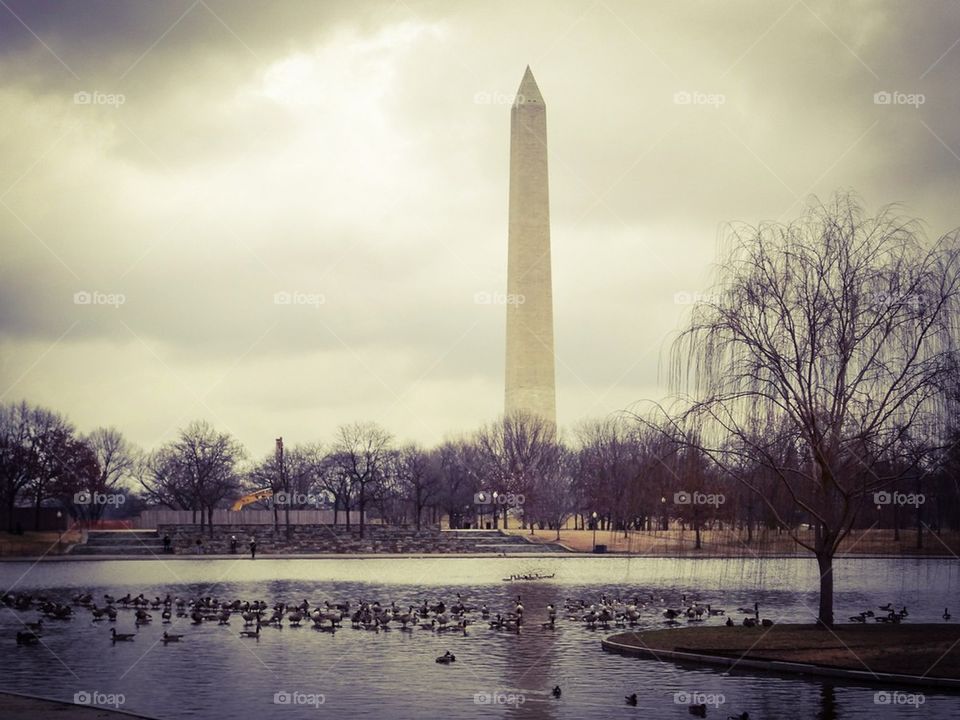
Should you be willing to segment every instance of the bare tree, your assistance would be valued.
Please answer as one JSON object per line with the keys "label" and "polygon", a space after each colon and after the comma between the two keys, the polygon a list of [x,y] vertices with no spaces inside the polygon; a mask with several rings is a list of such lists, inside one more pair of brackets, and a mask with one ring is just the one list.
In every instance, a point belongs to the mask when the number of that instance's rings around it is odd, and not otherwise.
{"label": "bare tree", "polygon": [[554,460],[555,438],[555,428],[553,424],[535,415],[520,412],[511,414],[484,428],[478,433],[476,441],[483,464],[483,477],[490,485],[490,496],[496,493],[497,500],[494,509],[495,525],[497,509],[501,511],[505,529],[507,525],[508,512],[511,508],[510,496],[518,499],[522,496],[524,501],[535,492],[536,484]]}
{"label": "bare tree", "polygon": [[32,408],[25,402],[0,405],[0,497],[7,516],[8,531],[13,532],[15,528],[14,514],[17,502],[30,482],[34,471],[35,463],[31,443],[33,435],[31,427]]}
{"label": "bare tree", "polygon": [[421,529],[423,509],[438,499],[440,488],[439,458],[416,445],[408,445],[398,451],[396,461],[396,472],[402,495],[411,505],[417,530]]}
{"label": "bare tree", "polygon": [[[827,627],[833,623],[833,557],[853,526],[863,498],[898,481],[915,463],[917,445],[932,443],[942,416],[940,405],[953,357],[953,337],[959,287],[957,231],[926,247],[916,221],[899,219],[889,208],[869,218],[851,196],[839,195],[827,205],[815,205],[795,224],[732,228],[713,294],[694,307],[690,324],[673,345],[672,385],[690,393],[675,425],[686,441],[714,460],[721,469],[753,490],[798,544],[815,554],[820,570],[819,622]],[[743,468],[744,463],[766,469],[816,528],[813,540],[802,536]],[[783,446],[795,447],[797,461],[784,462]]]}
{"label": "bare tree", "polygon": [[140,475],[140,480],[149,496],[165,504],[187,508],[200,513],[202,529],[208,523],[211,536],[213,511],[223,501],[236,495],[240,488],[240,477],[238,466],[245,454],[242,445],[227,433],[219,433],[207,421],[195,421],[182,430],[176,439],[161,448],[151,456]]}
{"label": "bare tree", "polygon": [[392,439],[388,432],[375,423],[355,423],[341,426],[338,430],[333,456],[343,474],[356,489],[360,519],[360,536],[364,538],[365,526],[365,513],[368,493],[372,485],[381,481],[384,476]]}
{"label": "bare tree", "polygon": [[445,441],[436,451],[439,457],[440,483],[439,502],[447,514],[448,526],[453,529],[462,527],[464,523],[464,516],[473,506],[476,493],[482,489],[480,478],[480,451],[475,442],[461,439]]}
{"label": "bare tree", "polygon": [[[134,476],[137,460],[137,451],[116,428],[98,428],[84,437],[84,441],[94,454],[98,467],[98,472],[83,486],[78,489],[87,492],[92,499],[99,493],[117,492],[121,485]],[[77,514],[90,520],[98,520],[106,507],[104,503],[93,502],[77,506]]]}

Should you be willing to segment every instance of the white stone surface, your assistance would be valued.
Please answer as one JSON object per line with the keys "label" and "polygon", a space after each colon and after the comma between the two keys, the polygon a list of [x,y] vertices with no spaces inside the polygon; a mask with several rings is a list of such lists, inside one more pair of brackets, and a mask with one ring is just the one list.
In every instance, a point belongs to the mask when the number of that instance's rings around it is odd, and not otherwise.
{"label": "white stone surface", "polygon": [[529,66],[523,77],[511,113],[511,131],[507,291],[505,413],[509,415],[519,412],[533,414],[556,425],[556,402],[547,149],[546,106]]}

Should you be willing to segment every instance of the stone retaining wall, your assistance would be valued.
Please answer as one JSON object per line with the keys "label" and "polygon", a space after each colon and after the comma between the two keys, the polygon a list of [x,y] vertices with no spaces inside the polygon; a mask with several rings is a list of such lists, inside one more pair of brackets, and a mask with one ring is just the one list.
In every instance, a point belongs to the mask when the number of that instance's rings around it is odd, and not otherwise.
{"label": "stone retaining wall", "polygon": [[201,538],[204,554],[230,554],[230,536],[237,536],[239,554],[249,553],[250,537],[256,537],[258,554],[339,553],[391,553],[406,554],[471,552],[476,550],[475,544],[468,539],[458,538],[435,529],[410,529],[373,525],[365,527],[365,537],[361,539],[357,529],[319,525],[291,526],[289,541],[283,523],[276,533],[272,526],[254,525],[232,525],[214,526],[213,538],[206,527],[201,535],[200,525],[161,525],[156,529],[160,539],[166,534],[170,534],[175,554],[192,554],[196,552],[196,539]]}

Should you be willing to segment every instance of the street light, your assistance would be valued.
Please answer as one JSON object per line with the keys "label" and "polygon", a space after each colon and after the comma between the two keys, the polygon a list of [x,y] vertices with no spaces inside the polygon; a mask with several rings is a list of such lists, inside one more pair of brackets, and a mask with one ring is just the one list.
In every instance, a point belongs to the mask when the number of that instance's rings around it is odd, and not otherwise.
{"label": "street light", "polygon": [[498,527],[497,501],[498,493],[497,491],[493,491],[492,496],[492,508],[491,508],[493,523],[493,529],[497,529]]}
{"label": "street light", "polygon": [[593,538],[593,552],[596,553],[596,539],[597,521],[598,515],[596,511],[592,512]]}

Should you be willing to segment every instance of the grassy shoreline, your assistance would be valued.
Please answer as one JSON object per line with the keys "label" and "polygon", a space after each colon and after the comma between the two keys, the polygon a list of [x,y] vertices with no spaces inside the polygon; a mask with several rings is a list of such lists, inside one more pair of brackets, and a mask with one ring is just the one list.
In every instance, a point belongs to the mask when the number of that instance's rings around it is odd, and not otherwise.
{"label": "grassy shoreline", "polygon": [[[877,681],[913,679],[916,684],[944,685],[943,680],[960,682],[960,624],[838,625],[828,631],[815,625],[785,624],[768,628],[735,626],[685,628],[619,633],[604,640],[605,649],[665,660],[688,660],[755,668],[770,665],[769,669],[815,674],[819,671],[848,671]],[[793,668],[784,664],[797,664]]]}

